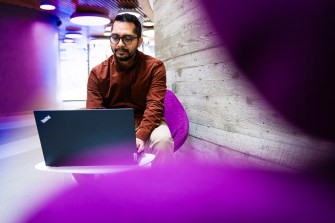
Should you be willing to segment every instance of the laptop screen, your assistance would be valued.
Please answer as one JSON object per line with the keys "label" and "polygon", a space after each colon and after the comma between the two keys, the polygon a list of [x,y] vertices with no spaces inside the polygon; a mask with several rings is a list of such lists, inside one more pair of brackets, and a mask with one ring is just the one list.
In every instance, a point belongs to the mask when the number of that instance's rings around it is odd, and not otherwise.
{"label": "laptop screen", "polygon": [[133,109],[127,108],[122,108],[118,109],[101,109],[79,110],[44,110],[34,111],[34,114],[45,162],[47,166],[79,166],[102,165],[136,165],[137,161],[135,156],[136,152],[136,139],[135,134]]}

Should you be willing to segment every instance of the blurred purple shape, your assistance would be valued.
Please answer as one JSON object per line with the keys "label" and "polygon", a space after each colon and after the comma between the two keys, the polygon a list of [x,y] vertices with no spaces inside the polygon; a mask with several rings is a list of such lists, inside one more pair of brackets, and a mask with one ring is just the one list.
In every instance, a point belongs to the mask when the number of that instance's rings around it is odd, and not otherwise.
{"label": "blurred purple shape", "polygon": [[[122,173],[67,189],[45,203],[41,208],[30,214],[24,222],[193,222],[247,222],[251,223],[278,222],[316,222],[331,223],[335,222],[335,199],[333,179],[311,174],[294,174],[248,169],[233,169],[221,166],[202,166],[185,163],[174,167],[155,168]],[[323,0],[316,1],[242,0],[213,0],[203,2],[209,12],[211,18],[237,65],[255,84],[269,101],[286,117],[298,126],[315,135],[331,139],[335,138],[334,109],[328,105],[333,104],[334,86],[334,67],[331,55],[334,51],[334,2]]]}
{"label": "blurred purple shape", "polygon": [[335,64],[333,60],[333,55],[335,51],[335,0],[313,0],[309,1],[299,0],[284,1],[280,0],[220,0],[206,1],[202,1],[212,22],[221,37],[233,60],[241,71],[254,83],[271,104],[291,122],[309,133],[319,137],[335,140],[335,105],[333,107],[335,91],[334,85],[335,81]]}
{"label": "blurred purple shape", "polygon": [[45,222],[162,222],[246,222],[252,223],[273,222],[320,222],[327,223],[335,222],[335,200],[333,188],[316,180],[312,177],[293,174],[246,169],[232,169],[220,166],[205,166],[184,164],[186,165],[166,168],[158,168],[146,169],[113,175],[94,182],[70,188],[58,194],[40,209],[30,215],[24,222],[34,223]]}
{"label": "blurred purple shape", "polygon": [[184,143],[186,140],[188,135],[189,127],[189,122],[186,111],[185,110],[180,102],[176,96],[172,91],[168,90],[167,89],[164,104],[165,108],[165,112],[164,114],[166,121],[166,122],[170,129],[172,136],[174,140],[174,151],[178,150]]}

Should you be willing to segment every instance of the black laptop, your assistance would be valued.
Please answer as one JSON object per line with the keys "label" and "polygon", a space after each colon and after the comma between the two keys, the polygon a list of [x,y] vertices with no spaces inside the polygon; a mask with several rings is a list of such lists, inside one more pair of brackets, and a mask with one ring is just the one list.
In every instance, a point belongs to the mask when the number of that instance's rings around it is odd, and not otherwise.
{"label": "black laptop", "polygon": [[138,162],[136,150],[136,139],[135,134],[133,109],[122,108],[120,109],[101,109],[79,110],[44,110],[34,111],[34,115],[42,148],[44,158],[46,166],[85,166],[108,165],[137,165]]}

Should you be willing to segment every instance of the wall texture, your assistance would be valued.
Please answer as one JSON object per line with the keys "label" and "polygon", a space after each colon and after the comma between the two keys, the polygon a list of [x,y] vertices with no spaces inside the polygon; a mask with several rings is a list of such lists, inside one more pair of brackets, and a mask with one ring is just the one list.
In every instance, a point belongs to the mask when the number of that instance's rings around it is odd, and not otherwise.
{"label": "wall texture", "polygon": [[278,112],[271,108],[264,98],[234,65],[203,10],[200,4],[195,0],[182,0],[160,1],[154,1],[155,27],[156,57],[164,61],[167,68],[168,87],[174,91],[186,109],[190,120],[190,133],[189,142],[192,147],[183,149],[178,152],[185,156],[190,156],[206,162],[217,162],[235,165],[252,165],[296,169],[301,169],[317,163],[327,154],[328,143],[307,136],[284,120]]}
{"label": "wall texture", "polygon": [[58,80],[57,76],[59,67],[58,44],[57,25],[57,18],[48,14],[29,9],[4,4],[0,4],[0,31],[1,35],[0,48],[0,84],[1,88],[0,92],[0,115],[13,115],[13,114],[30,112],[35,109],[43,109],[53,107],[57,105],[57,90]]}

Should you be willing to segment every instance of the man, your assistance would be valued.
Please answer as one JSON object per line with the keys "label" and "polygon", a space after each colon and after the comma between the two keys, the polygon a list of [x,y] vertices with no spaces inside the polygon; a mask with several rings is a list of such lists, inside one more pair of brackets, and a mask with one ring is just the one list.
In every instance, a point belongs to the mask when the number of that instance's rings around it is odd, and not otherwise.
{"label": "man", "polygon": [[136,49],[144,42],[141,37],[142,27],[137,17],[129,14],[117,15],[112,26],[112,32],[110,40],[111,44],[111,48],[114,54],[106,60],[92,69],[88,79],[87,92],[87,109],[100,108],[133,108],[135,117],[136,141],[136,145],[139,153],[145,150],[157,154],[154,163],[161,164],[167,161],[173,160],[173,153],[174,143],[169,129],[165,122],[164,115],[164,99],[166,91],[166,71],[163,62],[144,54]]}

